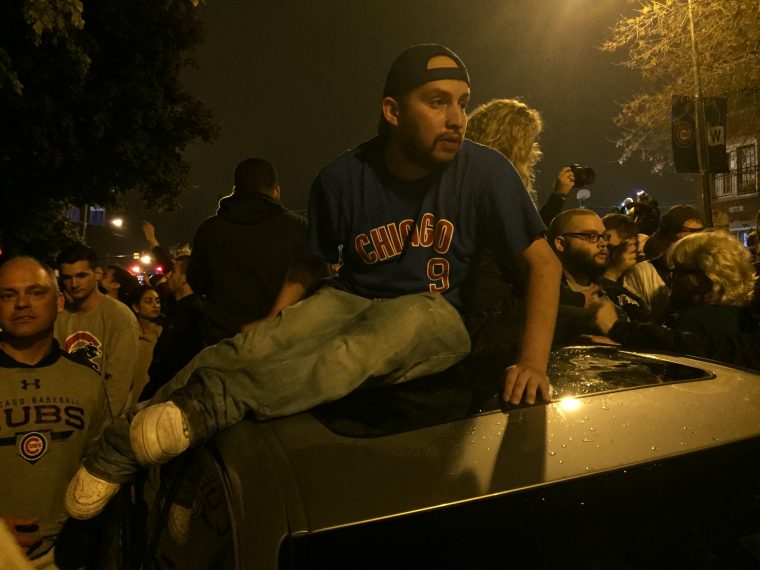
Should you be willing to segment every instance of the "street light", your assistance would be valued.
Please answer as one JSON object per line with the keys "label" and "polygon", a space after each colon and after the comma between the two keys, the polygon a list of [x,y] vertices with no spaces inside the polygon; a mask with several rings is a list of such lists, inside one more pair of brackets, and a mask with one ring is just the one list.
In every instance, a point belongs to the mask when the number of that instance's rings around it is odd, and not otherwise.
{"label": "street light", "polygon": [[120,217],[113,217],[110,222],[114,227],[118,228],[122,228],[124,224],[124,219]]}

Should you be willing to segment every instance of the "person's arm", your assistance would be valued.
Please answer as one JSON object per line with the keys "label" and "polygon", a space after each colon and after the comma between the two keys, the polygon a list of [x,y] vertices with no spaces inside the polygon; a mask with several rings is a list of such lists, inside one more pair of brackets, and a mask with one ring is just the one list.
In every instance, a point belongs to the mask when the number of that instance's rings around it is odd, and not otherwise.
{"label": "person's arm", "polygon": [[542,237],[535,240],[519,255],[520,262],[525,266],[527,278],[525,293],[525,324],[518,361],[506,369],[503,398],[513,404],[519,404],[524,397],[526,403],[535,403],[537,391],[545,401],[551,399],[551,391],[547,371],[548,359],[551,348],[558,307],[559,290],[562,269],[559,261],[545,239]]}
{"label": "person's arm", "polygon": [[315,260],[307,260],[298,265],[291,267],[269,312],[263,319],[250,322],[241,326],[241,332],[249,332],[255,329],[260,322],[274,320],[282,310],[302,300],[312,284],[318,280],[329,275],[329,265]]}
{"label": "person's arm", "polygon": [[298,302],[304,298],[306,292],[313,283],[329,274],[329,269],[327,265],[321,262],[312,260],[306,260],[305,262],[291,268],[269,313],[264,320],[272,320],[285,308]]}
{"label": "person's arm", "polygon": [[171,258],[168,253],[160,244],[157,239],[155,232],[155,228],[152,223],[146,220],[143,220],[141,226],[145,238],[149,245],[158,265],[162,265],[167,273],[168,272],[172,262]]}
{"label": "person's arm", "polygon": [[541,208],[539,212],[541,219],[547,227],[551,224],[552,219],[562,211],[565,201],[574,185],[574,176],[570,167],[563,167],[557,175],[554,184],[553,190],[546,202]]}
{"label": "person's arm", "polygon": [[710,340],[709,335],[673,329],[653,323],[645,323],[631,322],[621,318],[615,306],[610,301],[604,301],[594,305],[591,309],[594,316],[594,323],[599,331],[610,339],[630,348],[644,350],[662,350],[670,352],[685,353],[700,356],[711,356]]}

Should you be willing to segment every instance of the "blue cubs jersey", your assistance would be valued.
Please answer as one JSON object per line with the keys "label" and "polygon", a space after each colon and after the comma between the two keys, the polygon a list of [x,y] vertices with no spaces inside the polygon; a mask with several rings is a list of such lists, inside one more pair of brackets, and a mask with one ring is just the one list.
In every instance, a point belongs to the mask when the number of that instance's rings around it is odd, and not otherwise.
{"label": "blue cubs jersey", "polygon": [[344,262],[337,277],[333,279],[335,287],[369,298],[387,298],[417,292],[439,292],[461,311],[460,288],[470,270],[474,256],[486,246],[500,256],[510,259],[524,251],[546,229],[519,176],[509,161],[493,149],[465,140],[456,158],[444,168],[416,181],[401,181],[391,175],[384,164],[382,140],[375,138],[345,153],[322,169],[313,184],[309,207],[308,256],[330,263]]}

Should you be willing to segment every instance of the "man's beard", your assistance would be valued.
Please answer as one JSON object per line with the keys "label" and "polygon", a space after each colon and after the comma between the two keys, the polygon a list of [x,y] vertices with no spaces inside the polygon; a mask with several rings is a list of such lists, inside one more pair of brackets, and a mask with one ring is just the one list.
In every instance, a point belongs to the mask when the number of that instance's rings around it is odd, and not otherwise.
{"label": "man's beard", "polygon": [[399,145],[406,159],[417,166],[430,170],[439,170],[444,168],[454,160],[458,153],[452,154],[450,158],[443,159],[436,157],[434,153],[435,147],[438,142],[437,137],[433,142],[431,146],[427,148],[423,148],[420,144],[415,131],[405,130],[401,129],[399,133]]}
{"label": "man's beard", "polygon": [[581,274],[593,278],[597,277],[603,274],[608,267],[609,258],[601,266],[594,258],[594,256],[589,255],[585,252],[577,251],[573,251],[566,259],[565,263],[570,267],[572,274]]}

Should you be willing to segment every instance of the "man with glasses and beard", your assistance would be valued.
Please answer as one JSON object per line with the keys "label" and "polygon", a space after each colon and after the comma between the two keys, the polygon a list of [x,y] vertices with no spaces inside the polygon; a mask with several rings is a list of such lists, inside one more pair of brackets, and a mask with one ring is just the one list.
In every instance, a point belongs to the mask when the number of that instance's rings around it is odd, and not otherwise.
{"label": "man with glasses and beard", "polygon": [[578,336],[586,332],[584,328],[588,323],[589,315],[587,309],[597,302],[603,300],[610,300],[626,314],[624,307],[629,304],[638,305],[635,299],[630,298],[618,291],[609,290],[611,282],[606,282],[602,276],[609,267],[609,250],[608,245],[611,238],[605,227],[603,220],[593,211],[585,209],[571,209],[561,213],[553,219],[549,229],[549,237],[550,243],[561,263],[563,271],[560,293],[560,305],[555,344],[565,344],[578,341]]}
{"label": "man with glasses and beard", "polygon": [[[557,306],[561,268],[544,237],[545,228],[516,170],[499,152],[464,139],[471,82],[462,59],[444,46],[428,44],[411,47],[397,56],[387,76],[380,111],[379,136],[348,151],[323,168],[313,184],[309,210],[308,266],[292,268],[267,318],[247,331],[202,351],[129,422],[123,419],[108,430],[70,485],[66,503],[70,513],[79,519],[95,516],[121,484],[131,479],[139,466],[161,464],[197,445],[250,413],[259,420],[297,413],[343,396],[360,387],[397,383],[445,370],[470,352],[470,340],[461,315],[461,286],[484,246],[524,267],[526,279],[526,318],[521,347],[515,362],[505,370],[503,398],[515,403],[551,398],[546,372]],[[325,267],[342,260],[341,272],[308,298],[303,299]]]}

